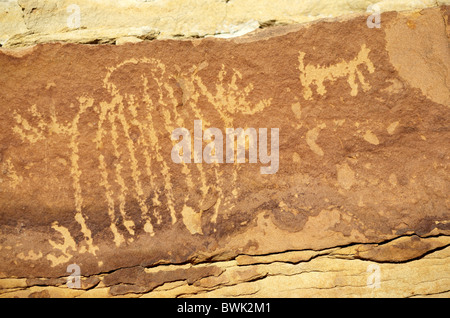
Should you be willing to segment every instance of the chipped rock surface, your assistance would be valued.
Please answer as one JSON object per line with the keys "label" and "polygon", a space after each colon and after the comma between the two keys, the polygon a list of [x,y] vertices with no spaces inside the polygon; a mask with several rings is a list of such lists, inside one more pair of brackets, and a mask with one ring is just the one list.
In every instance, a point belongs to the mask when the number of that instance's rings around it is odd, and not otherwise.
{"label": "chipped rock surface", "polygon": [[123,38],[133,37],[140,39],[206,37],[210,36],[225,37],[235,37],[262,27],[315,21],[319,19],[335,19],[339,17],[367,13],[422,9],[446,4],[450,4],[450,0],[385,0],[381,1],[367,0],[308,0],[302,1],[280,0],[166,0],[123,0],[119,1],[99,0],[2,0],[0,4],[0,44],[6,47],[24,46],[55,41],[82,43],[123,43]]}
{"label": "chipped rock surface", "polygon": [[[0,297],[393,297],[450,296],[449,124],[450,96],[449,5],[414,11],[382,13],[382,28],[367,28],[367,14],[336,21],[274,26],[231,39],[211,38],[148,40],[153,37],[126,32],[120,35],[105,27],[102,34],[69,43],[39,43],[62,18],[53,12],[59,7],[50,1],[18,1],[24,20],[13,30],[32,30],[11,36],[0,52],[0,251]],[[267,128],[269,153],[274,128],[279,128],[279,164],[274,174],[262,174],[261,141],[256,163],[249,163],[249,145],[246,162],[222,163],[192,162],[174,163],[172,132],[181,127],[190,132],[195,150],[195,121],[201,121],[201,132],[213,127],[223,132],[224,154],[226,128]],[[80,267],[81,284],[76,288],[67,288],[68,267],[73,263]],[[33,11],[52,16],[47,26],[33,19]],[[207,25],[207,18],[200,35],[218,33]],[[266,15],[254,21],[280,20]],[[234,1],[216,3],[232,9]],[[119,39],[121,45],[99,44]],[[136,5],[158,6],[158,1]],[[210,141],[203,136],[202,150]],[[124,20],[120,30],[131,26]],[[229,25],[247,20],[241,17]],[[90,32],[94,25],[78,32]],[[57,30],[53,39],[61,40]]]}

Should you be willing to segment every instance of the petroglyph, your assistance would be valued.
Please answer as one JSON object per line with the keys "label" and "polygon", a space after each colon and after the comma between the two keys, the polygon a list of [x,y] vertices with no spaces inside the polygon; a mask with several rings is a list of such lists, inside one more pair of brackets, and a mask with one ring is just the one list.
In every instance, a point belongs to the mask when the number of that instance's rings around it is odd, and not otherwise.
{"label": "petroglyph", "polygon": [[[127,297],[284,295],[322,293],[351,295],[383,290],[383,294],[413,296],[429,294],[448,295],[446,258],[440,253],[449,242],[448,184],[448,109],[403,78],[386,45],[386,32],[393,21],[402,19],[401,14],[386,13],[382,30],[367,29],[365,16],[338,22],[324,21],[305,26],[264,28],[251,35],[234,40],[200,39],[149,41],[119,45],[44,44],[27,51],[0,48],[0,101],[0,172],[0,297],[114,296]],[[172,150],[178,141],[171,139],[173,131],[181,127],[199,137],[188,142],[214,157],[221,138],[209,128],[216,128],[225,137],[229,128],[240,132],[279,128],[279,168],[276,174],[262,175],[258,163],[254,163],[250,137],[243,143],[238,132],[231,161],[222,163],[211,160],[172,161]],[[366,287],[368,262],[384,264],[382,277],[391,277],[376,290]],[[448,45],[445,33],[429,24],[430,42],[421,42],[419,53]],[[448,64],[427,56],[420,61],[431,66],[429,74],[443,85],[442,67]],[[70,263],[81,268],[81,290],[66,286]],[[413,283],[403,284],[405,268],[417,276]],[[414,60],[403,60],[402,69],[414,70]],[[421,85],[420,72],[409,71]],[[430,264],[440,267],[427,277]],[[439,14],[428,17],[448,16],[448,7]],[[394,38],[407,37],[408,32],[397,32]]]}
{"label": "petroglyph", "polygon": [[387,132],[391,135],[393,135],[395,131],[399,124],[399,123],[400,122],[396,121],[392,123],[387,127]]}
{"label": "petroglyph", "polygon": [[[183,90],[183,105],[189,105],[197,118],[201,120],[205,125],[209,125],[208,119],[197,109],[196,104],[200,95],[204,95],[218,113],[223,123],[224,127],[230,128],[234,127],[233,121],[233,117],[239,114],[250,115],[263,111],[267,107],[271,105],[272,99],[264,99],[260,101],[255,105],[246,100],[253,89],[253,84],[249,84],[242,89],[237,83],[242,79],[242,74],[237,70],[233,69],[230,82],[226,82],[225,77],[230,71],[226,70],[225,65],[223,65],[217,76],[218,80],[215,85],[215,90],[208,89],[198,72],[207,67],[207,63],[203,62],[197,67],[193,67],[193,71],[189,77],[185,75],[177,78]],[[232,204],[231,200],[236,198],[238,194],[237,183],[237,177],[240,167],[235,159],[233,167],[232,180],[232,191],[233,197],[225,197],[222,189],[227,186],[226,179],[220,176],[217,163],[213,163],[213,167],[217,186],[216,189],[218,197],[215,206],[215,212],[211,220],[212,222],[216,222],[220,207],[224,208],[228,207]],[[197,165],[201,175],[202,185],[201,189],[204,201],[209,188],[204,181],[205,176],[201,165]],[[244,131],[248,128],[244,126]],[[236,136],[236,140],[240,137]]]}
{"label": "petroglyph", "polygon": [[324,84],[327,80],[333,82],[342,77],[348,77],[347,81],[351,89],[350,96],[357,96],[359,87],[355,77],[357,77],[364,92],[368,91],[370,88],[370,84],[366,82],[363,73],[357,68],[364,65],[369,73],[373,73],[376,69],[369,58],[370,49],[363,44],[359,53],[353,60],[340,62],[334,65],[326,67],[310,65],[310,64],[305,65],[304,61],[306,54],[300,51],[298,61],[299,59],[300,80],[304,88],[303,93],[304,100],[311,100],[313,95],[312,86],[316,86],[316,92],[322,96],[327,92]]}
{"label": "petroglyph", "polygon": [[64,255],[57,257],[51,254],[47,254],[47,259],[51,262],[53,266],[64,263],[70,260],[73,256],[68,252],[71,248],[72,252],[76,251],[76,244],[68,229],[62,226],[58,226],[58,222],[53,222],[55,223],[51,227],[62,235],[64,240],[62,244],[57,243],[52,240],[49,240],[50,245],[55,249],[60,251]]}
{"label": "petroglyph", "polygon": [[[107,67],[102,83],[108,98],[95,99],[95,95],[84,94],[78,97],[73,118],[62,121],[55,112],[45,115],[40,105],[34,104],[25,112],[15,111],[13,132],[25,143],[34,145],[46,142],[50,135],[57,135],[64,138],[70,155],[67,159],[60,159],[67,166],[73,188],[74,220],[79,225],[78,229],[52,226],[66,238],[63,246],[49,240],[50,245],[57,250],[56,254],[46,256],[53,266],[70,261],[74,252],[96,254],[100,247],[94,243],[94,227],[85,206],[88,200],[85,195],[94,187],[97,191],[96,202],[109,223],[101,225],[110,232],[116,248],[135,241],[139,235],[155,236],[158,231],[180,222],[191,235],[205,235],[205,224],[209,225],[208,233],[214,233],[221,211],[231,211],[243,192],[238,182],[238,175],[243,167],[236,157],[230,168],[225,168],[218,163],[173,164],[170,151],[176,142],[170,139],[175,128],[186,127],[192,131],[192,118],[202,123],[201,132],[212,126],[235,129],[235,118],[254,115],[267,110],[272,104],[272,98],[255,98],[254,85],[246,80],[239,70],[221,64],[213,77],[207,61],[182,69],[176,65],[169,68],[158,58],[127,58],[117,64]],[[351,90],[350,95],[357,96],[360,84],[364,92],[371,88],[360,68],[364,66],[370,74],[375,69],[369,58],[369,49],[363,44],[359,53],[353,60],[340,62],[328,67],[304,65],[305,54],[300,51],[300,80],[303,87],[303,98],[307,100],[313,97],[312,85],[316,86],[317,93],[324,96],[326,82],[346,77]],[[324,151],[318,143],[320,132],[328,126],[324,123],[317,123],[306,132],[306,145],[319,157],[324,157]],[[354,176],[346,165],[338,169],[338,184],[345,189],[350,189],[355,182]],[[303,126],[303,108],[298,96],[294,96],[294,102],[289,105],[296,121],[293,127],[297,130]],[[290,158],[297,163],[303,162],[302,155],[297,154]],[[84,176],[89,174],[90,183],[83,182]],[[290,211],[289,200],[282,212]],[[81,231],[84,239],[80,242],[79,235],[74,231]],[[89,172],[85,161],[93,162]],[[249,148],[250,140],[246,140],[246,152]],[[239,131],[245,132],[248,127],[243,126]],[[203,74],[209,72],[206,81]],[[83,157],[89,152],[90,158]],[[201,103],[209,105],[199,107]]]}
{"label": "petroglyph", "polygon": [[81,193],[81,186],[79,180],[81,173],[78,163],[79,159],[78,153],[79,149],[78,139],[80,134],[78,127],[79,119],[85,111],[93,105],[93,99],[89,99],[84,97],[79,97],[79,108],[78,112],[71,122],[65,124],[58,121],[55,114],[52,114],[48,122],[38,110],[35,104],[28,110],[37,125],[33,126],[20,114],[15,113],[14,117],[17,123],[13,130],[22,140],[30,143],[34,143],[46,139],[46,135],[53,134],[61,134],[67,136],[69,147],[71,151],[71,165],[70,174],[72,175],[75,201],[75,207],[76,211],[75,218],[76,222],[79,223],[87,245],[88,252],[94,254],[98,248],[93,245],[91,232],[86,224],[86,217],[82,211],[83,199]]}
{"label": "petroglyph", "polygon": [[318,138],[319,134],[322,129],[326,128],[326,124],[323,123],[308,131],[306,135],[306,141],[312,151],[318,155],[322,157],[324,154],[323,150],[317,145],[316,141]]}
{"label": "petroglyph", "polygon": [[[184,114],[188,113],[206,126],[210,125],[216,115],[227,129],[234,127],[234,117],[244,115],[253,115],[263,111],[271,105],[272,98],[252,102],[248,99],[254,88],[252,83],[243,84],[243,75],[239,70],[222,65],[214,83],[206,83],[199,73],[208,68],[208,63],[204,62],[183,70],[176,66],[177,72],[168,72],[166,65],[159,60],[150,58],[131,58],[108,68],[103,81],[103,86],[110,93],[111,99],[98,101],[88,95],[78,97],[77,112],[71,121],[61,122],[54,112],[48,118],[39,111],[40,105],[33,104],[26,113],[14,113],[15,125],[12,130],[24,142],[34,144],[45,141],[50,134],[65,135],[71,153],[69,162],[74,194],[75,220],[80,226],[85,240],[78,250],[95,254],[98,249],[94,244],[87,215],[84,210],[83,186],[81,180],[84,172],[79,163],[87,158],[80,158],[80,142],[85,147],[94,147],[97,153],[98,185],[101,189],[110,223],[109,228],[116,246],[133,241],[138,227],[151,235],[155,235],[155,226],[162,226],[165,220],[174,225],[179,217],[192,234],[202,234],[201,224],[202,202],[214,202],[208,209],[215,209],[210,221],[216,222],[220,210],[230,208],[240,192],[237,180],[241,167],[235,159],[229,181],[215,162],[206,167],[202,164],[171,166],[167,157],[173,144],[169,138],[174,128],[186,126]],[[341,62],[328,67],[304,65],[305,53],[300,52],[299,59],[300,80],[303,86],[303,98],[312,99],[312,85],[316,86],[317,93],[323,96],[326,92],[324,82],[347,76],[352,96],[356,96],[358,92],[357,76],[364,92],[370,88],[358,66],[365,66],[371,74],[375,69],[368,57],[370,50],[364,44],[354,60]],[[183,206],[176,205],[173,175],[183,175],[186,190],[199,186],[200,197],[194,199],[189,191],[185,191]],[[97,122],[91,123],[95,130],[95,137],[86,143],[78,126],[88,111],[97,115]],[[320,130],[326,127],[324,123],[309,131],[306,136],[307,143],[313,152],[320,156],[324,155],[323,151],[316,143]],[[133,197],[141,214],[138,219],[132,218],[127,211],[128,197]],[[214,111],[207,113],[197,107],[200,98],[206,99]],[[301,120],[301,107],[298,102],[291,105],[296,119]],[[131,86],[123,82],[122,78],[129,78],[132,73]],[[10,186],[16,186],[22,177],[15,177]],[[225,195],[224,189],[232,185],[231,195]]]}
{"label": "petroglyph", "polygon": [[30,252],[29,250],[26,256],[24,253],[19,253],[17,256],[18,258],[26,261],[31,260],[31,261],[35,261],[43,257],[43,256],[42,252],[36,253],[32,250]]}
{"label": "petroglyph", "polygon": [[[80,145],[95,149],[98,173],[97,186],[102,188],[102,196],[110,223],[109,227],[116,247],[133,241],[139,228],[151,236],[155,236],[155,227],[161,227],[165,223],[174,224],[180,219],[191,234],[202,234],[202,218],[205,202],[213,202],[206,208],[215,211],[208,221],[216,223],[220,211],[232,207],[240,192],[237,182],[239,172],[242,167],[235,158],[230,176],[225,176],[218,163],[189,165],[182,163],[176,166],[170,165],[171,133],[175,128],[187,126],[186,117],[193,117],[203,122],[203,128],[211,125],[212,120],[220,120],[225,128],[233,128],[235,116],[252,115],[263,111],[272,105],[272,98],[252,102],[248,99],[254,88],[253,83],[243,84],[243,76],[239,70],[222,65],[214,83],[206,83],[200,74],[209,67],[206,61],[183,70],[175,65],[176,72],[168,72],[165,64],[154,58],[131,58],[108,68],[102,84],[110,95],[110,99],[98,101],[90,96],[82,96],[78,98],[77,112],[71,121],[61,122],[53,111],[47,118],[39,110],[40,105],[33,104],[26,113],[14,113],[15,125],[12,130],[24,142],[32,144],[43,142],[52,134],[65,136],[71,154],[69,164],[74,194],[75,220],[80,226],[85,240],[78,245],[78,251],[95,254],[99,247],[94,244],[88,217],[85,213],[83,192],[87,191],[81,181],[85,172],[79,163],[88,158],[80,158]],[[311,85],[316,85],[318,94],[326,94],[324,82],[347,76],[351,90],[351,95],[355,97],[358,91],[357,76],[365,92],[370,88],[358,67],[365,65],[371,74],[375,69],[368,57],[370,50],[363,45],[358,55],[351,61],[343,61],[329,67],[304,65],[305,54],[300,51],[300,79],[304,88],[303,95],[304,99],[312,99]],[[93,139],[86,141],[79,127],[88,112],[96,114],[97,121],[91,124],[94,128]],[[306,141],[312,151],[322,157],[325,153],[316,143],[320,130],[326,127],[322,124],[307,132]],[[130,196],[135,201],[139,212],[139,218],[131,217],[127,207]],[[185,189],[182,203],[175,204],[175,183]],[[48,256],[53,264],[69,260],[71,256],[64,248],[62,257]],[[201,98],[207,100],[214,112],[201,110],[197,105]],[[301,106],[296,97],[297,102],[291,105],[296,119],[301,120]],[[189,189],[199,188],[200,196],[195,198]],[[184,175],[184,181],[173,180],[175,175]],[[16,186],[22,177],[16,177],[11,185]],[[223,191],[231,185],[231,191],[227,194]],[[130,83],[124,83],[122,78],[130,78]],[[249,139],[245,143],[248,151]],[[300,121],[297,128],[302,126]]]}
{"label": "petroglyph", "polygon": [[364,140],[374,145],[378,145],[379,144],[379,140],[375,134],[371,131],[369,130],[363,135]]}
{"label": "petroglyph", "polygon": [[194,80],[199,87],[203,95],[207,97],[209,102],[212,104],[219,113],[224,122],[225,127],[233,127],[233,123],[232,116],[233,116],[239,113],[249,115],[259,112],[271,104],[271,99],[265,100],[261,100],[258,104],[254,105],[251,104],[245,99],[253,89],[253,84],[249,84],[242,89],[237,84],[238,79],[242,80],[242,74],[238,71],[233,69],[232,77],[230,83],[224,83],[224,76],[228,74],[225,69],[225,65],[222,65],[222,68],[218,75],[219,83],[216,84],[216,91],[215,93],[208,90],[202,80],[200,76],[195,76]]}
{"label": "petroglyph", "polygon": [[[167,72],[165,64],[156,59],[145,58],[137,59],[132,58],[108,68],[102,84],[111,96],[110,100],[95,101],[93,97],[83,96],[78,98],[78,110],[71,122],[61,122],[54,113],[47,119],[39,110],[39,105],[33,105],[26,113],[14,113],[16,124],[13,130],[23,142],[33,144],[44,141],[52,134],[65,136],[70,152],[70,172],[74,194],[75,218],[84,236],[84,242],[75,249],[75,241],[69,240],[70,232],[54,224],[53,228],[64,235],[66,242],[63,247],[50,240],[51,245],[63,252],[61,256],[47,255],[53,266],[70,260],[69,247],[80,252],[96,253],[98,246],[94,245],[88,217],[84,211],[83,184],[81,180],[85,172],[79,163],[89,158],[80,157],[81,146],[96,150],[97,156],[98,182],[95,186],[101,187],[104,201],[110,222],[109,228],[116,246],[133,241],[136,235],[136,229],[141,228],[150,235],[155,235],[155,226],[161,226],[165,220],[174,225],[180,217],[191,234],[202,234],[201,221],[204,202],[214,202],[207,207],[215,211],[210,221],[216,222],[220,209],[230,205],[238,193],[236,181],[240,167],[237,163],[233,164],[232,180],[233,186],[232,196],[226,196],[222,189],[228,183],[216,163],[207,168],[198,163],[192,168],[184,163],[178,167],[170,166],[168,156],[173,145],[169,138],[173,129],[184,126],[185,122],[181,112],[190,112],[205,125],[210,123],[211,115],[207,116],[197,106],[198,99],[203,96],[208,100],[225,127],[233,127],[233,116],[239,114],[252,115],[271,105],[271,100],[262,100],[255,105],[246,99],[253,89],[253,85],[249,84],[242,88],[239,84],[243,76],[236,70],[232,70],[229,81],[224,80],[228,72],[224,65],[217,75],[215,90],[211,91],[197,73],[208,66],[204,63],[189,70],[175,74]],[[186,191],[182,206],[176,205],[173,176],[181,173],[185,178],[183,188],[192,189],[200,182],[201,199],[193,205],[190,191]],[[88,111],[97,115],[97,121],[90,124],[95,130],[93,139],[86,141],[79,125]],[[129,215],[126,205],[130,196],[137,202],[140,215],[137,221]],[[134,71],[133,90],[119,79],[127,76]],[[182,98],[176,94],[181,88]]]}
{"label": "petroglyph", "polygon": [[1,179],[0,177],[0,184],[1,184],[5,181],[9,181],[6,183],[13,189],[14,189],[22,182],[23,178],[22,176],[17,175],[17,173],[13,164],[10,158],[8,158],[2,165],[2,171],[1,171],[4,176],[6,176],[6,180]]}

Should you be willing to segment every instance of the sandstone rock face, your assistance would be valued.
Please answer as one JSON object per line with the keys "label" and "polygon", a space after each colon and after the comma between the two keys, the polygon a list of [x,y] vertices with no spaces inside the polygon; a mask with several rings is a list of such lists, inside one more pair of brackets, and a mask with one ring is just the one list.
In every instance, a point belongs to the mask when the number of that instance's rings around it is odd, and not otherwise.
{"label": "sandstone rock face", "polygon": [[24,46],[55,41],[81,43],[123,43],[123,38],[146,39],[153,39],[201,37],[215,36],[220,37],[235,37],[265,26],[310,22],[325,18],[330,19],[369,12],[380,12],[422,9],[439,5],[450,4],[450,0],[386,0],[377,2],[373,0],[316,0],[312,1],[268,0],[123,0],[119,1],[97,0],[2,0],[0,4],[0,44],[6,47]]}
{"label": "sandstone rock face", "polygon": [[[0,297],[311,297],[375,297],[450,296],[449,124],[450,93],[449,6],[410,12],[384,12],[381,28],[368,28],[367,15],[337,21],[319,21],[314,24],[275,26],[232,39],[215,38],[147,41],[124,40],[124,45],[44,43],[20,49],[3,48],[0,52],[0,131]],[[226,128],[255,130],[255,139],[247,140],[245,162],[228,162]],[[182,138],[191,149],[190,162],[175,162],[179,139],[172,136],[180,127],[191,136]],[[80,285],[72,288],[66,284],[72,263],[79,269]],[[212,140],[207,132],[214,132],[214,153],[222,162],[206,163]],[[46,11],[47,1],[34,1],[33,7]],[[263,132],[267,130],[267,145],[262,141]],[[265,151],[274,156],[265,162]],[[33,25],[31,14],[25,24]]]}

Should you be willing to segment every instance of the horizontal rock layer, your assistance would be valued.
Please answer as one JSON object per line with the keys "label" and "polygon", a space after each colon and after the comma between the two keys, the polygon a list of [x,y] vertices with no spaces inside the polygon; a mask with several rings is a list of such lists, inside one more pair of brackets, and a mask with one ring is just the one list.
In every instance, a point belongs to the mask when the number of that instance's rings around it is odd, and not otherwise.
{"label": "horizontal rock layer", "polygon": [[[273,27],[231,40],[225,39],[160,40],[121,45],[41,44],[26,49],[0,50],[0,111],[0,292],[2,297],[90,296],[113,297],[268,296],[382,296],[407,297],[424,295],[449,296],[450,276],[448,261],[450,250],[449,174],[449,93],[448,6],[413,12],[383,14],[382,28],[368,28],[365,16],[344,21]],[[252,163],[187,163],[175,163],[172,159],[172,131],[183,126],[194,136],[194,120],[201,120],[203,129],[218,128],[225,136],[226,128],[269,128],[269,147],[273,128],[279,128],[279,167],[275,174],[261,174],[261,156]],[[66,287],[67,265],[79,265],[83,282],[79,289]]]}
{"label": "horizontal rock layer", "polygon": [[26,46],[55,41],[78,43],[121,43],[131,41],[154,39],[216,36],[221,37],[233,37],[267,26],[309,22],[325,18],[334,19],[351,15],[369,14],[375,12],[380,12],[422,9],[439,5],[450,4],[450,0],[386,0],[382,1],[368,0],[335,0],[309,1],[235,0],[122,0],[118,2],[101,0],[92,1],[52,0],[9,0],[0,2],[0,44],[6,47]]}

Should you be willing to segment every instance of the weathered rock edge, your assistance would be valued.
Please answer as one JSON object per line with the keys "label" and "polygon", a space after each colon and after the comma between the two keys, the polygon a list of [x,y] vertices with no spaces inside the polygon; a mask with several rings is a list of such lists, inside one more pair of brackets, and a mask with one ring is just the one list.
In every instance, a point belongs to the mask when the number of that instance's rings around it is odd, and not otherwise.
{"label": "weathered rock edge", "polygon": [[416,10],[450,4],[449,0],[438,1],[432,0],[413,1],[399,0],[380,1],[368,0],[349,1],[343,0],[316,2],[312,5],[306,1],[241,0],[237,1],[184,0],[156,1],[123,0],[119,2],[103,1],[79,1],[75,3],[71,0],[13,0],[0,2],[0,45],[7,47],[26,47],[41,43],[58,42],[95,44],[108,43],[120,44],[125,42],[158,39],[175,39],[211,37],[236,37],[259,28],[264,28],[276,25],[288,25],[302,23],[313,23],[319,20],[327,19],[331,21],[345,20],[360,15],[368,15],[378,12],[382,15],[386,12]]}

